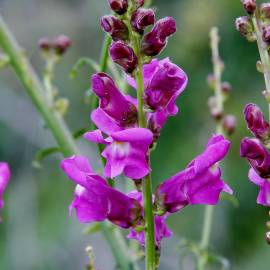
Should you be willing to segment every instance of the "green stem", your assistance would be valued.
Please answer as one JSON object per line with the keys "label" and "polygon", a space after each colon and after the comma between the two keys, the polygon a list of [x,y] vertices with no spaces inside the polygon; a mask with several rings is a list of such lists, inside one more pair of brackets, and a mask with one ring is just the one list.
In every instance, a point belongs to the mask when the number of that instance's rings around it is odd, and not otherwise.
{"label": "green stem", "polygon": [[[221,79],[222,69],[222,64],[220,59],[218,46],[219,42],[218,28],[214,27],[210,29],[210,45],[212,53],[212,62],[214,71],[215,87],[215,95],[217,103],[218,109],[222,113],[224,109],[224,100],[222,92],[222,83]],[[210,205],[205,206],[204,219],[201,239],[200,246],[201,253],[198,259],[198,270],[204,270],[208,260],[208,254],[207,250],[209,245],[214,213],[214,207]],[[221,124],[220,121],[217,122],[216,131],[217,134],[223,134],[223,129]]]}
{"label": "green stem", "polygon": [[[152,270],[156,269],[155,239],[154,224],[154,220],[152,198],[152,188],[151,173],[143,179],[143,191],[145,220],[146,224],[145,237],[145,254],[146,258],[145,265],[146,265],[145,270]],[[138,58],[138,66],[137,71],[135,76],[137,84],[137,92],[138,108],[139,126],[143,128],[147,128],[147,122],[145,113],[143,107],[144,82],[143,77],[143,71],[142,58],[140,52],[140,42],[139,37],[134,37],[133,42],[134,47],[136,54]],[[150,152],[149,154],[149,164],[150,162]]]}
{"label": "green stem", "polygon": [[[10,63],[19,79],[22,83],[26,91],[33,103],[44,119],[48,127],[52,133],[64,156],[68,156],[76,154],[80,154],[76,146],[73,138],[63,119],[57,112],[50,108],[48,100],[45,94],[43,86],[28,60],[24,55],[15,38],[11,33],[0,15],[0,46],[10,59]],[[118,265],[124,270],[134,270],[138,269],[137,267],[131,259],[130,254],[128,254],[128,247],[119,230],[107,223],[102,223],[102,229],[111,248]]]}
{"label": "green stem", "polygon": [[[270,60],[268,52],[268,47],[265,43],[262,38],[262,34],[260,25],[258,19],[258,12],[257,12],[253,15],[252,16],[252,20],[255,32],[256,38],[257,38],[257,42],[260,58],[262,63],[264,76],[266,89],[268,95],[270,95]],[[270,118],[270,102],[269,104],[269,120]]]}

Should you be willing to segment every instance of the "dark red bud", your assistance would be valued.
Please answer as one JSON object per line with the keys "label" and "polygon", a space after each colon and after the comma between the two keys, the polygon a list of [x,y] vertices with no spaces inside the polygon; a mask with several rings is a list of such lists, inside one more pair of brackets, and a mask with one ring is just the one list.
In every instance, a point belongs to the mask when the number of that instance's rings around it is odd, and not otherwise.
{"label": "dark red bud", "polygon": [[135,4],[137,8],[142,7],[144,4],[144,0],[134,0]]}
{"label": "dark red bud", "polygon": [[62,35],[58,36],[53,42],[53,45],[52,45],[54,49],[55,49],[58,54],[62,54],[66,52],[66,50],[70,47],[72,43],[70,38],[69,37],[64,35]]}
{"label": "dark red bud", "polygon": [[38,42],[38,45],[41,50],[47,51],[51,49],[52,45],[50,41],[47,37],[45,37],[41,38]]}
{"label": "dark red bud", "polygon": [[268,26],[263,27],[263,31],[262,36],[264,42],[269,43],[270,43],[270,25],[266,25]]}
{"label": "dark red bud", "polygon": [[123,68],[125,72],[130,73],[132,73],[137,66],[138,62],[137,58],[132,48],[127,45],[123,42],[121,41],[117,41],[112,44],[110,48],[110,55],[113,61],[119,65]]}
{"label": "dark red bud", "polygon": [[253,26],[251,20],[247,16],[243,16],[236,19],[235,24],[237,31],[239,31],[243,36],[247,38],[248,41],[255,41],[256,39],[256,35],[255,37]]}
{"label": "dark red bud", "polygon": [[128,29],[126,25],[119,19],[112,15],[107,15],[102,17],[100,22],[102,29],[106,32],[111,35],[112,39],[115,41],[122,40],[126,40],[128,37]]}
{"label": "dark red bud", "polygon": [[131,21],[132,29],[137,32],[141,34],[143,34],[145,28],[150,25],[154,24],[155,20],[155,14],[153,10],[151,9],[138,8],[133,14],[131,18]]}
{"label": "dark red bud", "polygon": [[208,106],[212,117],[216,120],[220,120],[222,117],[223,113],[218,106],[216,97],[215,96],[211,96],[210,98],[209,96],[208,102]]}
{"label": "dark red bud", "polygon": [[112,10],[118,14],[121,15],[125,13],[126,13],[126,12],[128,8],[128,0],[108,0],[108,2]]}
{"label": "dark red bud", "polygon": [[255,12],[256,8],[256,0],[241,0],[247,13],[249,14],[253,14]]}
{"label": "dark red bud", "polygon": [[231,115],[227,115],[223,118],[222,122],[222,126],[225,132],[229,135],[233,134],[235,130],[236,126],[236,120],[235,116]]}
{"label": "dark red bud", "polygon": [[222,92],[226,95],[228,95],[231,91],[231,84],[228,82],[222,82],[221,86],[222,90]]}

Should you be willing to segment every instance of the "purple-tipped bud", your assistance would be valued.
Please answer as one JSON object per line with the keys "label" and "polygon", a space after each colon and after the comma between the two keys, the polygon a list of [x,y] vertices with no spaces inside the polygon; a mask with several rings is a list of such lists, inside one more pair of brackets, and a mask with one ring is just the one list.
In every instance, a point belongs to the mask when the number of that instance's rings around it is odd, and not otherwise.
{"label": "purple-tipped bud", "polygon": [[270,135],[270,127],[268,122],[266,121],[262,112],[258,106],[254,104],[247,104],[244,110],[244,114],[247,125],[251,132],[259,139],[264,141],[268,139]]}
{"label": "purple-tipped bud", "polygon": [[153,10],[151,9],[138,8],[133,14],[131,18],[131,21],[132,29],[137,32],[141,34],[143,34],[145,28],[150,25],[154,24],[155,20],[155,14]]}
{"label": "purple-tipped bud", "polygon": [[234,115],[227,115],[223,118],[222,122],[222,126],[224,130],[228,135],[232,135],[234,133],[236,126],[236,119]]}
{"label": "purple-tipped bud", "polygon": [[248,41],[255,41],[256,39],[256,35],[255,37],[253,26],[251,20],[247,16],[243,16],[236,19],[235,24],[237,31],[239,31],[243,36],[247,38]]}
{"label": "purple-tipped bud", "polygon": [[241,0],[245,9],[248,14],[253,14],[255,12],[256,8],[256,0]]}
{"label": "purple-tipped bud", "polygon": [[154,56],[159,54],[166,45],[167,43],[167,38],[171,35],[176,32],[176,24],[175,20],[171,17],[166,17],[156,22],[151,32],[146,35],[145,36],[142,42],[141,51],[143,53],[148,56]]}
{"label": "purple-tipped bud", "polygon": [[101,26],[104,31],[111,35],[112,39],[115,41],[122,40],[126,40],[128,37],[128,29],[126,25],[119,19],[112,15],[105,15],[107,16],[103,16],[100,21]]}
{"label": "purple-tipped bud", "polygon": [[210,96],[208,100],[208,105],[211,115],[214,119],[219,120],[222,118],[223,112],[219,107],[217,101],[217,100],[215,96]]}
{"label": "purple-tipped bud", "polygon": [[66,51],[71,45],[72,44],[71,40],[68,36],[64,35],[61,35],[59,36],[54,40],[52,45],[54,49],[55,49],[58,54],[64,54]]}
{"label": "purple-tipped bud", "polygon": [[108,2],[112,10],[118,14],[121,15],[125,13],[126,13],[126,12],[128,8],[128,0],[108,0]]}
{"label": "purple-tipped bud", "polygon": [[118,41],[112,44],[110,48],[110,55],[113,61],[119,65],[123,68],[125,72],[130,73],[132,73],[137,66],[138,62],[137,58],[132,48],[127,45],[124,42]]}
{"label": "purple-tipped bud", "polygon": [[261,144],[259,140],[255,138],[245,138],[241,141],[240,152],[240,156],[243,157],[247,158],[248,161],[251,167],[263,178],[269,178],[270,176],[270,156],[268,152],[265,147]]}
{"label": "purple-tipped bud", "polygon": [[51,49],[52,45],[50,41],[47,37],[42,37],[44,38],[39,39],[38,44],[39,48],[44,51],[47,51]]}
{"label": "purple-tipped bud", "polygon": [[270,3],[263,3],[263,5],[262,3],[260,7],[261,15],[264,19],[265,18],[269,19],[270,17]]}
{"label": "purple-tipped bud", "polygon": [[266,25],[268,26],[263,27],[263,31],[262,36],[263,41],[267,43],[270,43],[270,25]]}
{"label": "purple-tipped bud", "polygon": [[137,8],[142,7],[144,4],[144,0],[135,0],[134,2]]}
{"label": "purple-tipped bud", "polygon": [[231,91],[231,84],[228,82],[222,82],[221,87],[223,94],[228,95]]}

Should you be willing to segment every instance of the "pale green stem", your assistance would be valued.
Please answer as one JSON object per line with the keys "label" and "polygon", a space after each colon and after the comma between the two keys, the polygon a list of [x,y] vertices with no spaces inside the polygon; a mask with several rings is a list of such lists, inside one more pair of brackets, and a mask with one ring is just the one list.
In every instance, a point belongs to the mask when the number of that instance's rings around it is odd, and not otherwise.
{"label": "pale green stem", "polygon": [[[267,94],[270,95],[270,60],[268,52],[268,48],[262,38],[262,34],[260,25],[258,21],[258,15],[256,12],[253,16],[252,14],[252,20],[255,32],[256,35],[258,48],[261,61],[263,68],[264,77]],[[269,112],[269,120],[270,118],[270,102],[268,106]]]}
{"label": "pale green stem", "polygon": [[[28,60],[24,55],[15,38],[11,33],[0,15],[0,46],[10,59],[10,63],[20,81],[21,81],[27,93],[38,110],[52,133],[64,156],[70,156],[79,153],[71,133],[61,116],[49,106],[48,100],[45,94],[43,86]],[[105,222],[106,223],[102,223],[102,230],[111,248],[116,261],[120,268],[124,270],[133,270],[138,269],[137,267],[131,259],[127,245],[123,237],[118,229]]]}
{"label": "pale green stem", "polygon": [[[222,65],[219,54],[218,43],[219,45],[219,40],[218,29],[214,26],[210,31],[210,45],[212,53],[212,60],[214,72],[215,86],[215,95],[217,103],[218,110],[223,113],[224,102],[221,83]],[[204,219],[201,240],[200,244],[201,254],[198,260],[198,270],[204,270],[207,263],[208,258],[208,254],[207,249],[209,245],[214,213],[214,207],[210,205],[205,206]],[[218,134],[222,134],[223,130],[220,121],[217,121],[216,132]]]}

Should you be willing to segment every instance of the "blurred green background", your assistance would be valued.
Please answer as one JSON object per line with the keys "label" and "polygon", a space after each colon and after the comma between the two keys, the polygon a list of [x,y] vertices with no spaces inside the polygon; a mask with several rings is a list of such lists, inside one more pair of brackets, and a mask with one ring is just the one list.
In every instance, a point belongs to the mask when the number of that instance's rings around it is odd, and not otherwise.
{"label": "blurred green background", "polygon": [[[242,136],[250,136],[242,117],[243,106],[248,102],[255,102],[265,111],[267,106],[260,92],[264,90],[263,77],[256,70],[255,64],[258,58],[256,44],[247,43],[234,28],[235,17],[245,14],[239,0],[154,0],[157,18],[168,15],[177,19],[178,32],[171,38],[167,47],[160,58],[168,56],[185,70],[189,77],[188,87],[178,100],[181,111],[175,118],[170,118],[164,129],[158,146],[152,157],[154,186],[160,182],[180,170],[197,154],[201,151],[215,128],[206,105],[210,92],[206,84],[206,76],[212,70],[208,38],[208,33],[211,26],[219,26],[222,40],[220,47],[220,52],[226,66],[224,78],[232,84],[233,90],[230,101],[226,106],[226,111],[236,115],[238,120],[237,130],[232,139],[232,147],[224,165],[224,179],[232,186],[241,206],[236,207],[227,201],[222,201],[216,208],[211,242],[214,250],[230,260],[232,269],[239,270],[269,269],[270,262],[269,249],[264,240],[265,226],[268,210],[255,204],[258,189],[247,180],[248,167],[245,160],[239,158],[239,144]],[[11,70],[6,69],[0,72],[0,160],[8,161],[12,169],[12,179],[5,195],[5,207],[1,214],[4,221],[0,225],[0,270],[27,270],[84,269],[87,259],[84,249],[89,244],[94,247],[97,269],[102,270],[113,270],[114,265],[110,250],[101,235],[97,234],[91,237],[81,234],[86,225],[78,224],[74,217],[68,218],[67,208],[71,200],[74,186],[59,170],[59,156],[53,156],[45,159],[41,170],[34,169],[31,165],[34,155],[39,149],[54,145],[54,141],[49,132],[42,128],[42,121]],[[104,34],[99,27],[99,17],[109,12],[106,0],[0,0],[0,11],[29,57],[35,68],[42,74],[43,64],[37,46],[38,39],[43,36],[53,37],[59,34],[67,34],[72,38],[73,46],[56,70],[56,82],[62,94],[70,99],[71,105],[66,119],[72,130],[89,126],[89,106],[84,103],[85,90],[89,88],[90,69],[83,68],[75,80],[70,80],[68,74],[72,66],[80,56],[86,56],[98,60]],[[184,266],[180,265],[179,241],[185,237],[195,241],[199,240],[203,214],[203,206],[186,207],[182,212],[170,217],[168,221],[169,226],[174,232],[174,238],[164,241],[160,269],[195,269],[190,257],[184,259]],[[79,143],[91,160],[98,167],[96,153],[92,146],[80,139]]]}

